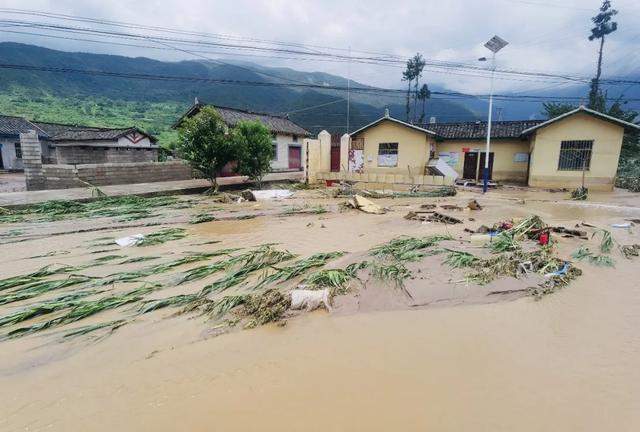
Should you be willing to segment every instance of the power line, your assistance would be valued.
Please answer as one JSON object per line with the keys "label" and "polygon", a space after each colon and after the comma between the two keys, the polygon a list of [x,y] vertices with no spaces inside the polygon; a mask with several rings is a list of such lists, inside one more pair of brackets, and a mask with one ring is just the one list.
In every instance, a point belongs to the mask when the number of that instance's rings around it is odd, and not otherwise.
{"label": "power line", "polygon": [[[348,91],[345,86],[331,86],[307,83],[281,83],[209,78],[205,77],[147,74],[67,68],[0,63],[0,69],[47,72],[70,74],[80,74],[103,77],[113,77],[131,79],[168,82],[179,81],[231,85],[265,87],[282,87],[303,88],[323,90]],[[518,95],[498,94],[493,97],[500,100],[545,101],[579,101],[581,97],[550,97],[535,95]],[[370,87],[350,87],[352,92],[397,96],[403,99],[406,95],[406,91],[401,89],[393,89]],[[437,96],[441,95],[453,98],[474,98],[478,99],[487,98],[489,95],[479,94],[469,94],[458,92],[434,91],[431,93]],[[640,101],[640,99],[626,99],[630,101]]]}
{"label": "power line", "polygon": [[[221,49],[231,49],[273,52],[290,55],[305,56],[320,59],[329,59],[342,62],[350,60],[357,63],[385,65],[404,65],[404,60],[397,57],[374,57],[352,56],[324,52],[294,49],[287,49],[241,44],[231,44],[199,40],[170,38],[165,36],[151,36],[132,33],[98,30],[84,27],[75,27],[44,23],[4,20],[6,24],[22,27],[39,28],[51,31],[57,31],[97,35],[101,37],[150,40],[158,43],[163,41],[172,43],[215,47]],[[495,69],[499,79],[506,79],[503,75],[514,75],[524,77],[532,77],[550,79],[559,79],[582,83],[588,83],[591,78],[582,76],[544,72],[525,71],[510,69]],[[476,65],[432,60],[427,60],[427,65],[433,68],[438,68],[447,71],[454,70],[471,75],[469,71],[479,74],[485,74],[491,72],[487,69]],[[618,79],[602,79],[603,83],[618,84],[630,84],[630,80]]]}

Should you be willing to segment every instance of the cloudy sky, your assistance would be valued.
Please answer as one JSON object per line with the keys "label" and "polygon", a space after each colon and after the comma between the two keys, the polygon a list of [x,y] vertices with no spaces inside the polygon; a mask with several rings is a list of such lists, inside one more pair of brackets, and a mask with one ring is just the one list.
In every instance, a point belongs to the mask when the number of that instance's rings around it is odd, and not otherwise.
{"label": "cloudy sky", "polygon": [[[375,52],[405,57],[420,51],[427,59],[479,65],[476,58],[489,54],[482,44],[495,33],[511,43],[498,56],[498,67],[504,68],[590,76],[594,73],[597,43],[588,41],[590,21],[600,4],[600,0],[461,0],[359,1],[337,0],[312,1],[304,0],[245,0],[223,1],[200,0],[134,1],[116,0],[104,1],[84,0],[4,0],[2,7],[34,10],[225,35],[233,37],[220,40],[249,45],[257,43],[246,39],[265,40],[312,45],[316,51],[345,55],[349,46],[353,56],[373,56]],[[237,58],[274,66],[286,66],[305,71],[321,71],[349,76],[366,84],[392,87],[400,87],[401,65],[388,66],[312,60],[272,58],[283,55],[231,50],[222,55],[218,51],[204,55],[222,59]],[[604,76],[617,76],[640,71],[640,4],[635,0],[613,0],[614,7],[621,11],[616,18],[620,29],[606,41]],[[154,49],[66,40],[6,32],[15,27],[0,27],[0,40],[26,42],[58,49],[141,56],[167,60],[194,58],[192,54],[166,49]],[[482,93],[488,90],[487,78],[447,72],[440,69],[426,68],[425,75],[426,82],[443,85],[452,90]],[[559,82],[512,77],[497,81],[497,90],[524,91],[563,85]],[[1,9],[0,19],[64,23],[47,18],[13,14]],[[135,29],[125,31],[151,35],[168,34]],[[97,28],[106,28],[90,24],[66,22],[65,24]]]}

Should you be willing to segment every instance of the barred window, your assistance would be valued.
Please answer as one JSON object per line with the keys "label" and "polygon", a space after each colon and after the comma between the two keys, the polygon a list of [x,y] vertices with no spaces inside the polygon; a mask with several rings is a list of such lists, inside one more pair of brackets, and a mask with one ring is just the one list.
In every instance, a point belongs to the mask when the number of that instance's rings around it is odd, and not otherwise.
{"label": "barred window", "polygon": [[16,159],[22,159],[22,152],[21,143],[15,143],[15,155]]}
{"label": "barred window", "polygon": [[276,143],[272,144],[272,160],[277,160],[278,158],[278,147]]}
{"label": "barred window", "polygon": [[570,171],[575,170],[580,171],[584,169],[589,171],[592,151],[593,140],[583,141],[577,140],[575,141],[562,141],[558,166],[558,170]]}
{"label": "barred window", "polygon": [[398,162],[398,143],[380,143],[378,153],[378,167],[396,167]]}

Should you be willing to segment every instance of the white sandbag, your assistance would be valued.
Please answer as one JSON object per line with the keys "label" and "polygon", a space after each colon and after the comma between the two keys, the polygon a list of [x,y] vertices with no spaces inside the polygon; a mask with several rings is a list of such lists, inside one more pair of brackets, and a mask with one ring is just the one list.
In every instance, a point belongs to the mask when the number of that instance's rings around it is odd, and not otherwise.
{"label": "white sandbag", "polygon": [[123,247],[127,247],[135,245],[144,239],[144,235],[142,234],[137,234],[135,235],[129,236],[117,239],[115,241],[119,246]]}
{"label": "white sandbag", "polygon": [[319,290],[315,290],[295,289],[291,291],[291,309],[297,310],[304,309],[308,311],[311,311],[316,309],[322,305],[324,305],[327,310],[330,310],[329,297],[329,289]]}
{"label": "white sandbag", "polygon": [[289,190],[283,189],[274,189],[272,190],[252,190],[251,192],[256,200],[262,200],[277,199],[288,198],[292,196],[293,192]]}

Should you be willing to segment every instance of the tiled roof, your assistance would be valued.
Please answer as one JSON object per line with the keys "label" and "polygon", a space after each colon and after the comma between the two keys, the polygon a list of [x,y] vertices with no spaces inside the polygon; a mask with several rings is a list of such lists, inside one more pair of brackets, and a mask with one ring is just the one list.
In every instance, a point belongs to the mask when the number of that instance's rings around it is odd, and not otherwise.
{"label": "tiled roof", "polygon": [[[441,138],[445,139],[481,139],[486,138],[487,121],[479,121],[475,122],[443,123],[429,123],[422,126],[433,131]],[[525,120],[521,121],[500,121],[492,122],[491,135],[492,138],[519,138],[524,130],[538,125],[544,122],[544,120]]]}
{"label": "tiled roof", "polygon": [[135,132],[148,136],[153,143],[157,140],[155,138],[134,127],[126,128],[105,128],[82,126],[68,125],[52,123],[33,122],[39,127],[47,133],[50,141],[89,141],[116,140],[122,136]]}
{"label": "tiled roof", "polygon": [[181,123],[182,119],[196,115],[202,107],[210,106],[218,112],[226,124],[231,127],[235,126],[241,121],[259,121],[268,127],[271,132],[296,135],[299,136],[308,136],[309,132],[304,129],[285,117],[275,115],[266,113],[260,113],[237,109],[199,103],[191,107],[187,113],[173,126],[176,127]]}
{"label": "tiled roof", "polygon": [[21,117],[0,115],[0,135],[18,138],[20,133],[25,133],[31,130],[35,130],[38,134],[40,138],[48,139],[48,135],[36,125]]}

